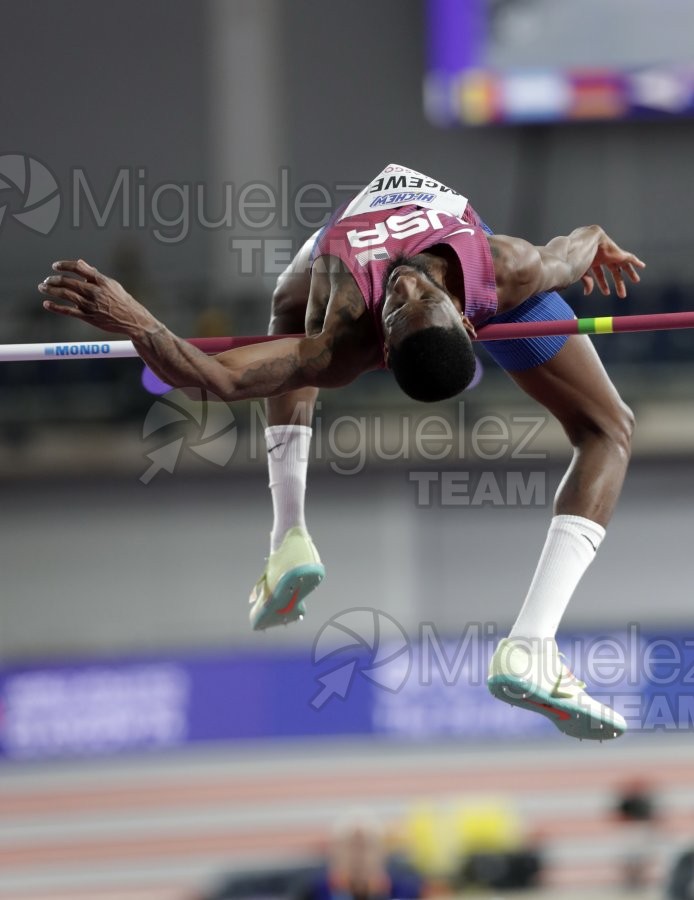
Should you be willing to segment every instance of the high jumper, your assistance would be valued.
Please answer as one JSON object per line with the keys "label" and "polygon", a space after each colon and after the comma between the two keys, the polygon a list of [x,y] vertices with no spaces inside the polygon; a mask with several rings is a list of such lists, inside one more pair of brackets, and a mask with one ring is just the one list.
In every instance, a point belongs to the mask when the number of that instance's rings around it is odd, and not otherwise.
{"label": "high jumper", "polygon": [[[626,281],[639,282],[643,261],[621,248],[597,225],[582,226],[539,247],[517,237],[493,234],[462,194],[408,167],[390,164],[305,244],[278,283],[272,299],[270,333],[303,335],[246,346],[209,356],[171,332],[118,284],[82,260],[56,262],[53,274],[40,284],[46,310],[127,335],[146,364],[170,386],[206,388],[227,401],[266,397],[268,427],[266,432],[274,517],[269,563],[251,594],[251,624],[258,630],[301,617],[305,598],[323,579],[324,569],[304,522],[304,498],[313,409],[320,388],[346,385],[368,370],[389,368],[403,391],[417,401],[434,402],[455,396],[469,384],[476,370],[472,341],[481,325],[572,319],[573,313],[557,291],[581,281],[587,295],[597,286],[606,297],[611,293],[610,277],[618,297],[626,297]],[[626,731],[626,721],[615,711],[590,697],[562,660],[554,637],[569,601],[603,539],[622,486],[629,459],[633,417],[613,386],[587,336],[579,334],[483,342],[491,355],[524,391],[558,418],[575,452],[557,492],[551,523],[532,582],[510,634],[500,642],[491,663],[487,686],[498,699],[546,715],[561,731],[578,738],[615,738]]]}

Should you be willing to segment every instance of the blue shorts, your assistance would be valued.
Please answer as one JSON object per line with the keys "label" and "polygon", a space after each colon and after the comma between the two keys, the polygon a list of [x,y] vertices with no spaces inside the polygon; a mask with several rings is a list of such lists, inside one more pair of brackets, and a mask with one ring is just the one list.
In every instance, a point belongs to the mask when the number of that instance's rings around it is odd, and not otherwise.
{"label": "blue shorts", "polygon": [[[555,356],[568,340],[568,336],[552,336],[537,338],[525,338],[510,340],[480,341],[481,345],[503,369],[510,372],[521,371],[543,364]],[[572,319],[576,316],[571,308],[556,291],[540,292],[512,310],[488,319],[485,324]],[[494,234],[485,223],[481,223],[489,234]]]}

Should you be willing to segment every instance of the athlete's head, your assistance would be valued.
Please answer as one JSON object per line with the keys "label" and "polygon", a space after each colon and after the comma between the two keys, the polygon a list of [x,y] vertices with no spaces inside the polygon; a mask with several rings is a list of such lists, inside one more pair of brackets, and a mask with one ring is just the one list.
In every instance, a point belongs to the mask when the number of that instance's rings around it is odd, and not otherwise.
{"label": "athlete's head", "polygon": [[387,362],[402,390],[413,399],[425,402],[433,402],[453,397],[465,389],[474,376],[476,363],[470,337],[462,316],[444,287],[433,279],[426,267],[414,260],[395,260],[385,276],[382,314]]}

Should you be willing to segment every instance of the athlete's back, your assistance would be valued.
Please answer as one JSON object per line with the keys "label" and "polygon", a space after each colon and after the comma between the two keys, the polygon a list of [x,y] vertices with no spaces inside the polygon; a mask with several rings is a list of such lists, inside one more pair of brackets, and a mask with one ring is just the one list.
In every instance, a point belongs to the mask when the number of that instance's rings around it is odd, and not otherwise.
{"label": "athlete's back", "polygon": [[317,238],[314,259],[327,254],[339,258],[354,277],[379,334],[383,332],[380,312],[384,291],[384,278],[394,261],[402,257],[410,258],[439,245],[445,245],[453,251],[460,266],[464,288],[464,311],[473,324],[480,324],[495,314],[497,306],[494,268],[486,233],[479,218],[464,196],[437,181],[403,166],[389,165],[344,208],[336,213]]}

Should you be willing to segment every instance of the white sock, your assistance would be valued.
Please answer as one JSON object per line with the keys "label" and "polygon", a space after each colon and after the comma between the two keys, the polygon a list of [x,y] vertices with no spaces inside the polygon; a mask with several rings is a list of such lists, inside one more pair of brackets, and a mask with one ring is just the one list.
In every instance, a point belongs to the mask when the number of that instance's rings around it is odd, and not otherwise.
{"label": "white sock", "polygon": [[605,535],[605,529],[597,523],[579,516],[559,515],[552,519],[545,544],[532,581],[520,613],[510,633],[511,638],[528,640],[554,638],[568,604],[581,578],[592,561]]}
{"label": "white sock", "polygon": [[305,527],[304,506],[308,461],[312,431],[312,427],[297,425],[276,425],[265,428],[265,435],[268,453],[269,485],[272,497],[274,518],[271,540],[271,553],[277,549],[288,529],[295,526]]}

